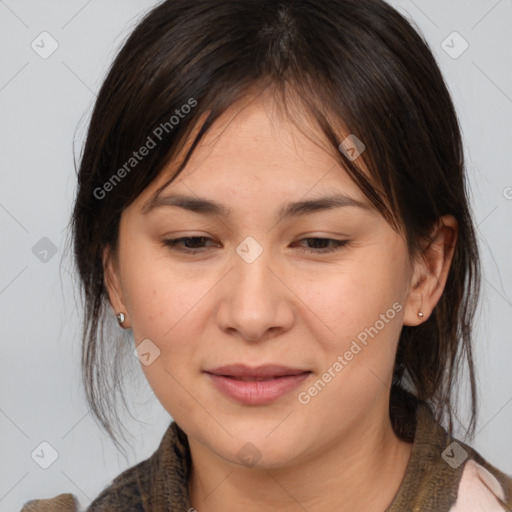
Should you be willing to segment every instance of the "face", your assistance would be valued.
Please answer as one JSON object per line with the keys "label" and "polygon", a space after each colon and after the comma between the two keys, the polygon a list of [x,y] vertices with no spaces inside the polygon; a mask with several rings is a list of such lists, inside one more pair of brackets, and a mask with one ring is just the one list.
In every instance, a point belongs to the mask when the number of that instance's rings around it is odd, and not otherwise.
{"label": "face", "polygon": [[[241,465],[251,459],[264,467],[282,467],[314,456],[336,442],[362,435],[361,425],[375,425],[385,421],[395,353],[409,297],[412,269],[404,239],[383,220],[329,151],[275,112],[269,98],[264,95],[233,108],[213,127],[193,155],[184,171],[159,195],[159,200],[150,211],[142,211],[157,189],[174,174],[171,166],[122,213],[118,249],[111,271],[110,299],[116,311],[124,311],[137,346],[144,340],[145,364],[141,367],[158,400],[191,439],[222,459]],[[257,383],[254,372],[245,383],[234,368],[216,371],[225,377],[209,374],[226,365],[243,365],[251,370],[267,365],[283,367],[289,372],[269,369],[270,376],[282,376]],[[203,198],[221,205],[225,211],[192,210],[172,203],[168,196],[179,194],[194,199]],[[283,209],[295,202],[312,201],[333,195],[346,196],[335,206],[289,210],[287,215],[279,216]]]}

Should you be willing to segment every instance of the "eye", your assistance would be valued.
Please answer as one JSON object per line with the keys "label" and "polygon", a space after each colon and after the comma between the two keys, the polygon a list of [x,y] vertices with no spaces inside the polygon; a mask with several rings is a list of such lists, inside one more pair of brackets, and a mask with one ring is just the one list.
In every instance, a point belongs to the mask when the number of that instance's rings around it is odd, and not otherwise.
{"label": "eye", "polygon": [[[188,254],[198,253],[203,251],[196,249],[202,249],[202,247],[197,247],[195,246],[200,245],[206,241],[213,239],[209,238],[210,237],[197,236],[195,237],[183,237],[175,239],[167,239],[163,241],[164,245],[165,245],[176,251],[181,252]],[[180,246],[181,243],[185,243],[186,247]],[[189,242],[192,241],[192,243]]]}
{"label": "eye", "polygon": [[[213,239],[208,237],[200,236],[194,237],[183,237],[175,239],[167,239],[163,241],[163,244],[173,250],[187,254],[196,254],[204,252],[205,247],[202,245]],[[348,244],[350,240],[342,240],[323,238],[308,237],[301,240],[298,242],[312,241],[314,246],[313,248],[306,248],[305,252],[320,254],[333,252],[339,250]],[[328,244],[328,247],[318,247],[318,245],[324,246]]]}
{"label": "eye", "polygon": [[306,249],[306,252],[317,253],[328,253],[336,251],[347,245],[349,242],[349,240],[341,240],[325,238],[314,238],[309,237],[301,240],[301,241],[314,241],[313,245],[315,246],[319,245],[332,244],[330,247],[326,247],[322,248],[318,247],[314,247],[313,249]]}

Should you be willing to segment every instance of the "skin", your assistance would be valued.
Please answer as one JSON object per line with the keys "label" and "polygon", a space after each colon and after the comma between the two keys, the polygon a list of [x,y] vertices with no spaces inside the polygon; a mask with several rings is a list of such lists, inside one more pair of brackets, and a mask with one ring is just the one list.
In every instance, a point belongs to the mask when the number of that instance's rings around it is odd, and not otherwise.
{"label": "skin", "polygon": [[[131,328],[136,345],[147,338],[159,348],[160,354],[149,366],[141,365],[146,377],[161,404],[188,435],[194,465],[188,487],[192,505],[200,512],[225,511],[319,511],[323,510],[381,512],[392,502],[405,473],[413,446],[398,439],[392,429],[388,410],[393,364],[402,325],[415,326],[427,319],[443,292],[457,236],[457,224],[453,216],[442,217],[422,258],[411,260],[403,236],[392,229],[370,203],[327,148],[276,111],[271,95],[264,93],[233,106],[208,133],[181,174],[161,195],[173,192],[216,200],[233,209],[229,218],[190,212],[175,206],[160,207],[144,215],[140,209],[175,171],[171,165],[122,213],[117,253],[105,250],[104,259],[110,301],[114,311],[126,313],[125,327]],[[267,405],[246,405],[235,401],[214,388],[203,369],[239,362],[254,366],[273,363],[312,371],[300,387]],[[403,307],[306,406],[296,396],[317,381],[366,327],[372,326],[397,302]],[[284,202],[322,197],[336,190],[368,205],[367,209],[352,207],[336,208],[276,222],[276,212]],[[197,254],[186,255],[163,244],[163,239],[202,236],[212,239],[196,246]],[[249,264],[235,250],[248,235],[253,237],[264,251]],[[236,454],[250,441],[262,456],[253,468],[245,465]],[[322,254],[321,249],[331,245],[314,245],[313,237],[351,241],[336,251]]]}

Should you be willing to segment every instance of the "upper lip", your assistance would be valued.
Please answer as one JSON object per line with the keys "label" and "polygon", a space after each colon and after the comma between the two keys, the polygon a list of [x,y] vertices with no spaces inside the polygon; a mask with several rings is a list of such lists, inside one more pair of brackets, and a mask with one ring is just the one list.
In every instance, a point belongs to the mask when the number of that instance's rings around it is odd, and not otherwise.
{"label": "upper lip", "polygon": [[255,367],[251,367],[243,364],[230,364],[208,370],[206,372],[216,375],[246,378],[277,377],[293,375],[297,375],[310,371],[296,368],[287,367],[280,365],[263,365]]}

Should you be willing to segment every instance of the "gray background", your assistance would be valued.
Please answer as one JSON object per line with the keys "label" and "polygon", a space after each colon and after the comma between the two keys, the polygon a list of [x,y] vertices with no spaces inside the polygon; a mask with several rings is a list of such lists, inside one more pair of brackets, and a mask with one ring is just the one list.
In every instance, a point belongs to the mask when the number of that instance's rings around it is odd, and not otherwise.
{"label": "gray background", "polygon": [[[1,239],[0,264],[0,318],[2,329],[0,368],[0,511],[19,510],[28,499],[51,497],[63,492],[73,492],[84,507],[124,469],[153,454],[171,418],[154,397],[138,365],[128,392],[135,418],[126,415],[123,421],[133,437],[128,459],[122,457],[93,420],[84,399],[79,370],[79,328],[80,308],[76,306],[71,262],[63,256],[67,225],[75,188],[73,150],[78,159],[90,113],[97,92],[115,52],[143,12],[155,4],[154,0],[62,0],[0,0],[0,217]],[[512,314],[510,252],[511,248],[512,178],[510,159],[512,127],[511,0],[402,0],[390,2],[414,21],[427,38],[449,83],[463,127],[473,204],[484,265],[483,297],[477,320],[475,344],[481,402],[480,417],[474,447],[495,466],[512,474],[512,395],[510,318]],[[30,455],[46,440],[59,455],[48,469],[41,468]],[[53,45],[59,44],[54,54],[42,59]],[[461,391],[460,402],[464,412],[466,392]],[[466,40],[470,47],[460,56]],[[46,30],[51,36],[39,36]]]}

